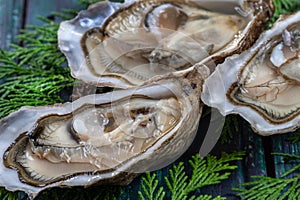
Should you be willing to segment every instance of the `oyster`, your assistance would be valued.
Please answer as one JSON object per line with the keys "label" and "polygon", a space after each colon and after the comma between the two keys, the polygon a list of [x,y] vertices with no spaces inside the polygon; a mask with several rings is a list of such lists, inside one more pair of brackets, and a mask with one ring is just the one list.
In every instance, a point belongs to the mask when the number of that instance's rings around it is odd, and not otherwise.
{"label": "oyster", "polygon": [[245,52],[241,55],[235,55],[227,59],[223,64],[219,65],[214,73],[205,81],[202,95],[202,99],[205,104],[219,108],[224,115],[231,113],[237,113],[241,115],[250,122],[254,129],[263,135],[267,135],[286,132],[294,130],[298,128],[300,123],[300,81],[300,67],[300,11],[290,16],[282,16],[274,25],[271,30],[266,31],[249,51]]}
{"label": "oyster", "polygon": [[263,29],[263,25],[269,18],[273,9],[271,1],[242,1],[238,0],[232,1],[221,0],[212,2],[208,0],[201,1],[183,0],[155,0],[133,1],[127,0],[123,4],[106,1],[93,5],[86,11],[81,12],[75,19],[62,23],[58,32],[59,46],[62,51],[66,55],[74,77],[89,83],[100,86],[107,86],[123,88],[128,88],[151,82],[152,78],[189,69],[194,64],[199,62],[206,63],[211,61],[222,62],[225,57],[249,47]]}
{"label": "oyster", "polygon": [[[177,159],[190,145],[195,135],[202,108],[199,94],[201,93],[203,80],[210,74],[210,70],[205,66],[211,59],[215,62],[222,62],[225,57],[248,47],[262,30],[273,10],[271,1],[223,0],[212,2],[208,0],[201,1],[183,0],[156,0],[134,1],[127,0],[123,3],[104,2],[93,5],[86,11],[81,12],[74,20],[62,22],[58,33],[59,47],[66,56],[74,77],[94,86],[108,86],[127,89],[104,94],[91,95],[80,98],[72,103],[41,107],[25,107],[0,121],[0,139],[2,144],[0,151],[4,158],[0,161],[0,184],[11,190],[22,190],[33,196],[45,188],[59,186],[88,186],[92,184],[127,184],[138,173],[163,167]],[[289,74],[288,70],[282,69],[282,73]]]}
{"label": "oyster", "polygon": [[0,136],[1,144],[0,151],[4,158],[0,162],[0,185],[4,185],[9,190],[24,190],[33,197],[40,191],[48,187],[61,186],[67,186],[99,184],[128,184],[136,174],[149,170],[154,170],[166,166],[175,160],[189,147],[197,131],[198,123],[201,113],[202,107],[199,101],[199,94],[202,84],[196,71],[188,75],[189,79],[171,78],[155,82],[150,85],[130,90],[121,90],[103,94],[98,94],[82,97],[72,103],[40,107],[25,107],[0,121]]}

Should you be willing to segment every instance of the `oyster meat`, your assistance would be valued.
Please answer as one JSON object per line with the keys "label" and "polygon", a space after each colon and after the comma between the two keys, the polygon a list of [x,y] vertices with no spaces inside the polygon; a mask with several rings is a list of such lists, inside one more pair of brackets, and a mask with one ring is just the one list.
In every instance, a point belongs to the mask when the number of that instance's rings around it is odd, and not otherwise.
{"label": "oyster meat", "polygon": [[241,55],[236,55],[229,58],[222,64],[218,66],[216,71],[204,82],[204,91],[202,94],[202,99],[205,104],[219,108],[223,114],[238,113],[248,120],[255,130],[264,135],[287,132],[297,129],[300,123],[300,117],[299,115],[300,109],[300,17],[300,11],[290,16],[282,16],[274,25],[271,30],[266,31],[252,48]]}
{"label": "oyster meat", "polygon": [[[210,61],[218,63],[223,61],[225,57],[241,51],[249,47],[262,31],[273,10],[271,0],[262,1],[234,0],[201,1],[185,0],[151,0],[137,1],[127,0],[123,3],[114,3],[107,1],[95,4],[79,14],[74,20],[62,22],[58,33],[59,47],[66,56],[73,76],[94,87],[107,86],[126,89],[113,91],[109,93],[84,96],[71,103],[40,107],[24,107],[0,121],[0,152],[3,156],[0,162],[0,185],[9,190],[23,190],[33,197],[46,188],[58,186],[88,186],[94,184],[128,184],[137,173],[159,169],[173,162],[189,147],[196,133],[202,109],[200,98],[203,82],[214,69]],[[293,62],[286,62],[280,58],[281,63],[278,67],[270,66],[286,80],[290,76],[288,83],[299,82],[298,75],[292,72],[296,69],[293,64],[298,54],[294,55],[292,50],[299,48],[297,31],[299,26],[292,25],[281,29],[285,36],[282,45],[287,47],[288,60]],[[230,90],[228,96],[237,101],[226,99],[234,105],[241,104],[252,92],[240,98],[235,90]],[[238,86],[243,89],[249,89],[247,74],[243,74]],[[279,43],[271,47],[277,53],[281,51]],[[248,107],[263,118],[265,113],[256,111],[253,107],[258,105]],[[281,79],[274,78],[275,83],[281,84]],[[284,90],[287,86],[283,84],[280,89]],[[285,50],[282,57],[286,56]]]}
{"label": "oyster meat", "polygon": [[86,11],[82,12],[74,19],[61,24],[58,34],[60,48],[66,55],[74,77],[88,83],[100,86],[109,86],[123,88],[133,87],[144,84],[154,77],[189,69],[192,65],[201,61],[205,63],[211,61],[220,62],[227,56],[235,52],[239,52],[248,47],[263,29],[263,25],[269,18],[272,12],[272,6],[271,1],[230,1],[222,0],[213,2],[206,0],[202,1],[182,0],[155,0],[133,1],[127,0],[123,4],[106,1],[94,5]]}
{"label": "oyster meat", "polygon": [[135,89],[114,91],[110,93],[85,96],[71,103],[40,107],[25,107],[0,121],[0,136],[1,144],[0,151],[4,158],[0,162],[0,184],[10,190],[24,190],[33,197],[40,191],[49,187],[100,184],[128,184],[137,173],[161,168],[169,164],[179,157],[190,145],[197,131],[198,123],[201,113],[202,107],[199,101],[199,93],[202,85],[184,79],[174,78],[155,82],[150,85]]}

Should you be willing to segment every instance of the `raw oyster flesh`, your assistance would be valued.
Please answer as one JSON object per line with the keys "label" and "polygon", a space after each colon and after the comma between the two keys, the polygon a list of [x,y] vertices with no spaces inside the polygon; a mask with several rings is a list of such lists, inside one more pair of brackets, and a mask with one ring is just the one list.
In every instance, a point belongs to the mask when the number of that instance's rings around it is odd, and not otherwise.
{"label": "raw oyster flesh", "polygon": [[171,163],[176,159],[188,148],[196,133],[201,111],[198,94],[200,88],[190,86],[190,82],[181,81],[177,78],[166,81],[157,82],[152,85],[133,90],[114,91],[110,93],[85,96],[72,103],[41,107],[25,107],[0,121],[0,128],[1,152],[4,156],[0,164],[0,185],[5,185],[8,190],[23,190],[30,194],[34,195],[46,187],[81,185],[87,186],[96,183],[103,184],[111,183],[125,184],[133,180],[131,174],[157,169]]}
{"label": "raw oyster flesh", "polygon": [[206,65],[209,61],[222,62],[226,56],[238,53],[249,47],[262,31],[273,10],[271,0],[261,1],[235,0],[202,1],[182,0],[154,0],[134,1],[128,0],[123,3],[104,2],[93,5],[86,11],[81,12],[75,19],[62,23],[58,32],[59,47],[66,56],[74,77],[94,86],[109,86],[127,90],[117,90],[110,93],[85,96],[71,103],[40,107],[24,107],[0,121],[0,152],[3,156],[0,162],[0,185],[9,190],[23,190],[33,197],[40,191],[49,187],[62,186],[88,186],[94,184],[128,184],[135,174],[164,167],[179,157],[189,146],[194,139],[202,109],[202,102],[199,100],[203,82],[214,68],[207,69]]}
{"label": "raw oyster flesh", "polygon": [[123,4],[107,2],[95,4],[86,11],[81,13],[75,19],[61,23],[58,35],[60,48],[66,55],[74,77],[95,85],[125,88],[143,84],[153,77],[188,69],[194,64],[203,60],[219,62],[234,52],[239,52],[250,45],[263,29],[263,25],[269,18],[272,12],[271,1],[228,1],[224,0],[211,2],[207,0],[203,1],[169,0],[146,0],[144,1],[127,1]]}
{"label": "raw oyster flesh", "polygon": [[[239,56],[236,55],[228,59],[224,64],[220,65],[213,75],[205,82],[204,91],[202,95],[202,100],[209,105],[218,107],[224,114],[233,113],[239,113],[251,123],[255,130],[264,135],[275,133],[280,133],[290,131],[299,127],[300,117],[299,118],[300,106],[300,11],[293,15],[281,17],[279,21],[273,26],[271,30],[265,32],[253,47],[248,51]],[[227,100],[225,102],[220,99],[222,98]]]}

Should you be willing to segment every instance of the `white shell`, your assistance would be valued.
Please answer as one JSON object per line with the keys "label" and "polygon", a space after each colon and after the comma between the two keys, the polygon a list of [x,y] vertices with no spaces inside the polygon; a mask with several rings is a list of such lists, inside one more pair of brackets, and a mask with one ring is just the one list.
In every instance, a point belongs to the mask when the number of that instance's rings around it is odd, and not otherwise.
{"label": "white shell", "polygon": [[112,171],[105,171],[97,173],[81,174],[74,176],[66,177],[61,180],[48,184],[35,186],[32,184],[27,184],[18,174],[17,170],[5,167],[2,159],[0,159],[0,185],[11,191],[21,190],[27,192],[31,197],[35,197],[40,191],[49,187],[62,186],[87,186],[92,184],[99,183],[104,180],[107,183],[120,175],[124,179],[127,173],[140,173],[149,170],[155,170],[169,164],[179,157],[189,146],[193,140],[198,126],[198,122],[202,111],[199,101],[198,88],[194,89],[190,87],[190,82],[180,81],[177,78],[153,83],[153,85],[131,90],[121,90],[105,94],[85,96],[71,103],[60,104],[51,106],[35,107],[24,107],[5,118],[0,121],[0,139],[1,143],[0,150],[1,156],[19,138],[21,133],[25,133],[34,128],[36,121],[46,116],[53,115],[65,115],[87,104],[95,105],[102,104],[106,104],[133,96],[143,96],[149,98],[159,99],[167,97],[171,95],[177,98],[180,103],[180,107],[182,116],[176,126],[160,138],[150,147],[144,152],[130,159]]}
{"label": "white shell", "polygon": [[[271,1],[254,1],[238,0],[198,1],[172,0],[168,1],[156,0],[147,0],[143,1],[127,1],[123,4],[118,4],[107,1],[93,5],[88,10],[80,12],[76,18],[70,21],[62,22],[58,32],[59,47],[66,56],[71,70],[72,76],[85,82],[100,86],[106,86],[122,88],[136,87],[136,85],[142,85],[146,82],[150,82],[153,77],[177,72],[183,69],[170,67],[173,57],[176,63],[181,61],[176,61],[178,56],[184,61],[186,69],[199,62],[204,63],[219,63],[223,61],[225,57],[241,51],[249,47],[263,30],[264,24],[268,21],[273,9]],[[221,15],[206,23],[199,25],[202,29],[195,29],[196,26],[192,24],[182,29],[178,29],[170,33],[170,29],[161,29],[167,32],[167,36],[162,36],[163,34],[155,25],[157,19],[152,15],[157,15],[156,6],[162,4],[167,5],[189,5],[188,9],[182,8],[191,16],[198,12],[200,7],[209,10],[195,17],[197,20],[202,17]],[[134,57],[134,62],[137,60],[135,52],[146,51],[152,52],[147,55],[147,59],[151,56],[157,57],[169,55],[171,61],[167,64],[157,66],[142,59],[142,61],[132,64],[130,58]],[[144,26],[140,25],[146,16],[134,16],[138,13],[147,11],[153,9],[153,13],[148,18],[155,19],[149,20],[150,26],[149,30]],[[214,27],[214,21],[226,20],[230,18],[229,22],[222,24],[228,24],[233,23],[238,29],[228,28],[229,32],[223,33],[225,28],[219,28],[220,24]],[[214,34],[219,35],[224,34],[228,39],[228,43],[224,44],[215,39]],[[124,17],[115,14],[124,13],[127,17],[126,12],[130,13],[128,21],[121,21]],[[107,26],[121,30],[117,31],[110,31],[114,34],[107,33]],[[118,22],[114,22],[111,26],[110,20],[120,18]],[[223,29],[219,32],[210,32],[218,28]],[[86,47],[87,42],[92,43],[90,48]],[[126,79],[126,75],[134,78],[132,80]],[[123,64],[114,65],[115,60]],[[82,43],[84,43],[86,50],[83,50]],[[209,39],[198,39],[206,36]],[[130,20],[136,22],[130,24]],[[119,47],[113,46],[115,43]],[[190,12],[189,9],[195,9]],[[91,37],[91,39],[84,39]]]}
{"label": "white shell", "polygon": [[[249,49],[250,50],[239,55],[234,55],[226,59],[224,63],[217,66],[216,70],[205,82],[203,88],[203,92],[201,96],[202,101],[207,105],[218,108],[223,115],[225,115],[233,113],[238,114],[245,118],[258,133],[262,135],[268,135],[287,132],[297,129],[300,125],[300,115],[298,114],[290,119],[283,119],[279,122],[274,122],[261,114],[254,109],[251,108],[250,103],[243,105],[232,103],[227,96],[230,89],[234,83],[239,85],[244,83],[242,79],[241,74],[250,74],[251,72],[248,68],[244,68],[249,61],[249,64],[252,58],[261,51],[266,52],[268,49],[268,43],[271,39],[276,37],[280,39],[284,31],[293,25],[296,24],[297,31],[299,32],[300,22],[300,11],[290,16],[282,16],[279,21],[275,23],[271,30],[269,30],[262,34],[260,38],[253,47]],[[277,47],[273,49],[273,53],[277,56],[271,56],[271,62],[283,63]],[[284,97],[287,104],[295,100],[293,96],[300,93],[300,89],[293,92],[295,93]],[[295,80],[290,80],[285,76],[281,76],[279,72],[278,77],[288,82]],[[259,81],[264,82],[267,77],[261,76],[260,77]],[[278,107],[273,110],[280,112],[280,104]],[[256,78],[260,74],[251,76],[252,78]],[[298,66],[299,64],[299,48],[298,50]],[[272,73],[276,73],[276,68],[275,67]],[[296,82],[291,83],[298,85],[300,84]],[[297,71],[295,71],[295,75],[297,75]],[[272,100],[270,100],[271,104]],[[300,101],[298,103],[299,106]]]}
{"label": "white shell", "polygon": [[[212,2],[207,0],[203,1],[192,1],[178,0],[172,1],[150,0],[143,2],[156,4],[163,2],[172,3],[176,2],[193,4],[217,11],[237,15],[245,19],[246,23],[243,30],[236,33],[235,38],[212,55],[206,55],[196,60],[198,54],[194,53],[189,56],[193,58],[186,69],[173,70],[162,73],[155,74],[147,80],[142,79],[136,84],[129,84],[118,77],[95,76],[89,69],[81,44],[82,39],[85,34],[93,33],[94,28],[101,28],[108,18],[120,9],[124,9],[128,6],[133,5],[136,1],[126,1],[122,4],[107,1],[93,5],[86,11],[81,12],[75,19],[62,23],[58,32],[59,46],[62,52],[66,55],[74,77],[97,86],[109,86],[123,88],[135,88],[128,90],[120,90],[105,94],[85,96],[71,103],[40,107],[24,107],[0,121],[0,152],[4,159],[0,159],[0,185],[11,191],[22,190],[34,197],[41,191],[49,187],[62,186],[87,186],[98,183],[118,182],[119,178],[124,180],[126,174],[143,172],[147,170],[154,170],[168,165],[180,156],[190,145],[195,135],[202,109],[202,105],[199,99],[202,82],[211,72],[200,63],[208,63],[211,59],[216,62],[220,62],[227,56],[235,52],[240,52],[251,44],[263,28],[262,24],[267,21],[272,10],[271,1],[248,2],[247,0],[221,0]],[[36,185],[27,181],[13,164],[7,167],[7,158],[14,157],[14,151],[8,152],[16,145],[19,138],[25,135],[30,137],[39,120],[52,115],[68,115],[88,104],[94,105],[109,104],[133,96],[140,96],[157,99],[173,95],[179,103],[182,116],[176,125],[162,136],[151,146],[139,154],[132,157],[111,170],[92,173],[82,173],[72,176],[68,174],[53,182]],[[176,35],[168,44],[177,45],[175,41],[181,42],[181,35]],[[76,126],[75,130],[84,130],[84,127]],[[178,49],[190,53],[188,48]],[[201,60],[199,65],[193,65]],[[96,36],[92,39],[99,40]],[[137,73],[133,69],[131,73]],[[136,87],[143,84],[143,87]]]}

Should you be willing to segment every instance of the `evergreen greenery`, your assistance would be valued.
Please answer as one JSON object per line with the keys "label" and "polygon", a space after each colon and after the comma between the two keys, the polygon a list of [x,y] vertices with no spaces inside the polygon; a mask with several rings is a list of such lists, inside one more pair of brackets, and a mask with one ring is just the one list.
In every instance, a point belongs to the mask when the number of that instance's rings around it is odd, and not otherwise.
{"label": "evergreen greenery", "polygon": [[[73,86],[74,80],[70,75],[70,71],[66,67],[66,60],[63,54],[58,50],[57,43],[57,32],[59,24],[51,20],[45,18],[41,18],[45,23],[43,27],[30,26],[18,36],[19,44],[12,44],[12,50],[8,51],[0,50],[0,118],[4,117],[22,106],[34,106],[45,105],[64,102],[66,99],[60,95],[62,90],[69,90]],[[224,154],[218,159],[212,155],[205,158],[201,158],[197,155],[192,157],[188,163],[182,163],[174,164],[163,181],[159,181],[157,174],[158,172],[147,173],[141,178],[142,182],[140,191],[136,194],[141,200],[152,199],[176,199],[209,200],[222,200],[226,198],[222,197],[215,197],[201,193],[201,189],[206,186],[217,184],[221,181],[228,178],[231,171],[238,167],[229,163],[241,159],[242,153],[236,153],[232,154]],[[242,199],[268,199],[272,200],[281,199],[297,199],[300,195],[300,177],[298,174],[300,167],[299,161],[300,157],[296,155],[276,154],[276,156],[284,156],[286,160],[295,163],[291,169],[277,178],[260,176],[254,176],[254,181],[242,184],[241,188],[235,189]],[[88,188],[83,190],[79,187],[70,189],[54,189],[48,190],[39,195],[37,199],[76,199],[80,200],[87,199],[115,199],[123,194],[121,187],[114,187]],[[271,21],[272,23],[283,13],[289,13],[300,9],[300,0],[273,0],[275,7],[275,15]],[[226,118],[226,122],[223,131],[222,141],[227,142],[232,138],[233,132],[238,131],[238,122],[236,116],[232,115]],[[0,200],[7,200],[26,199],[26,194],[19,192],[9,192],[0,187]],[[66,10],[65,13],[54,13],[55,16],[64,19],[68,19],[74,17],[75,11]],[[99,0],[79,0],[79,2],[87,6]],[[291,139],[295,143],[300,141],[300,135],[298,130]],[[187,173],[186,166],[192,167],[192,174]]]}
{"label": "evergreen greenery", "polygon": [[290,161],[294,161],[299,164],[297,164],[277,178],[262,176],[253,176],[254,181],[242,184],[240,185],[244,187],[243,189],[234,189],[239,192],[239,196],[243,199],[248,200],[285,200],[283,199],[293,200],[300,199],[300,173],[299,175],[300,167],[300,156],[287,154],[278,153],[277,156],[284,156],[288,162]]}
{"label": "evergreen greenery", "polygon": [[[26,30],[23,30],[17,38],[20,44],[11,44],[12,50],[8,51],[0,50],[0,119],[23,106],[38,106],[65,102],[60,95],[60,92],[65,89],[69,89],[73,86],[74,80],[70,75],[70,70],[64,67],[66,60],[64,55],[59,51],[57,43],[57,32],[59,24],[46,18],[39,18],[45,22],[43,27],[28,26]],[[26,199],[27,197],[23,193],[13,192],[9,192],[2,188],[0,188],[0,200],[7,200]],[[73,12],[66,12],[66,14],[62,14],[56,15],[65,18],[72,18],[67,16]]]}
{"label": "evergreen greenery", "polygon": [[282,14],[288,14],[299,10],[300,8],[300,1],[298,0],[273,0],[274,8],[275,6],[275,11],[273,17],[271,21],[271,24],[275,22],[279,17]]}
{"label": "evergreen greenery", "polygon": [[235,169],[238,167],[235,165],[231,165],[230,162],[233,161],[242,160],[243,152],[237,152],[230,154],[223,153],[220,159],[218,159],[214,156],[209,155],[204,158],[202,158],[198,155],[193,156],[191,160],[189,160],[189,166],[192,170],[192,174],[188,176],[183,162],[173,166],[169,171],[169,175],[165,177],[164,176],[167,189],[162,186],[159,186],[159,182],[156,178],[156,174],[148,172],[142,179],[143,182],[141,186],[142,190],[138,192],[138,194],[141,200],[161,200],[165,198],[166,194],[171,194],[166,199],[178,200],[195,199],[211,200],[212,199],[217,200],[226,199],[221,197],[216,197],[214,198],[210,195],[202,195],[196,196],[192,193],[206,186],[211,185],[219,184],[223,180],[227,179],[231,173],[230,171]]}
{"label": "evergreen greenery", "polygon": [[292,143],[296,143],[300,141],[300,130],[299,130],[295,132],[294,131],[293,135],[288,138],[288,140],[292,142]]}
{"label": "evergreen greenery", "polygon": [[41,27],[30,26],[17,37],[22,45],[13,44],[12,46],[13,50],[9,51],[0,50],[0,79],[2,84],[0,84],[0,118],[1,118],[23,106],[38,106],[64,102],[64,100],[60,97],[59,92],[66,88],[73,86],[74,79],[70,76],[70,72],[68,68],[63,68],[62,66],[66,61],[65,57],[58,49],[56,36],[59,24],[45,18],[41,18],[45,23],[45,25]]}
{"label": "evergreen greenery", "polygon": [[[242,184],[240,185],[244,188],[236,188],[233,190],[238,191],[238,195],[245,200],[282,200],[286,199],[291,200],[295,200],[300,199],[300,177],[299,173],[300,169],[300,156],[296,155],[278,153],[274,155],[282,156],[288,161],[294,160],[295,165],[289,170],[284,173],[279,177],[255,176],[251,177],[255,180],[250,182]],[[273,0],[275,8],[275,12],[270,24],[270,26],[278,19],[281,14],[287,14],[298,11],[300,10],[300,0]],[[299,130],[295,132],[293,136],[287,139],[295,143],[300,143],[300,134]]]}

